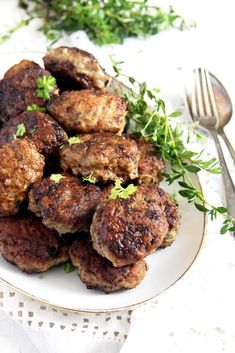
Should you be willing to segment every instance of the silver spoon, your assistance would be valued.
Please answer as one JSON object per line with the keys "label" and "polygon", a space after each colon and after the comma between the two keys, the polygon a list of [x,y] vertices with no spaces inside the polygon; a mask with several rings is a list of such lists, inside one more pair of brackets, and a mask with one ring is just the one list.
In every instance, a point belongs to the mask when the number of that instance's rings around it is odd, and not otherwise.
{"label": "silver spoon", "polygon": [[227,125],[231,118],[233,113],[233,109],[231,99],[227,91],[223,85],[214,75],[210,73],[210,75],[212,86],[214,93],[218,114],[218,118],[217,123],[215,128],[218,133],[223,139],[229,151],[234,163],[235,163],[235,152],[232,145],[231,144],[224,131],[224,127]]}

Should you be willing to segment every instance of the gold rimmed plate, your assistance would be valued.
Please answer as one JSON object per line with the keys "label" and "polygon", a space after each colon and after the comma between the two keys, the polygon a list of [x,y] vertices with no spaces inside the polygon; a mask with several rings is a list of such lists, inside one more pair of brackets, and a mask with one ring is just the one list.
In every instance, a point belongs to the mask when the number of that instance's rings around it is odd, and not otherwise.
{"label": "gold rimmed plate", "polygon": [[[179,233],[174,243],[169,247],[162,250],[158,250],[146,258],[149,268],[144,279],[140,285],[134,289],[115,292],[108,295],[96,290],[88,290],[78,278],[76,271],[68,274],[64,272],[64,266],[60,266],[52,269],[45,273],[29,275],[21,272],[18,268],[5,261],[0,255],[0,279],[18,291],[37,301],[45,303],[64,310],[82,312],[108,312],[130,308],[154,298],[177,282],[190,268],[199,254],[205,234],[206,222],[205,214],[196,210],[193,205],[187,203],[184,199],[179,197],[178,201],[180,206],[181,222]],[[2,77],[5,71],[11,66],[23,59],[33,60],[42,65],[43,53],[35,52],[21,52],[1,55],[0,77]],[[177,193],[174,185],[170,187],[166,184],[162,182],[161,186],[171,194]],[[126,91],[126,87],[114,80],[115,89],[122,88]],[[194,175],[194,184],[201,188],[198,177]]]}

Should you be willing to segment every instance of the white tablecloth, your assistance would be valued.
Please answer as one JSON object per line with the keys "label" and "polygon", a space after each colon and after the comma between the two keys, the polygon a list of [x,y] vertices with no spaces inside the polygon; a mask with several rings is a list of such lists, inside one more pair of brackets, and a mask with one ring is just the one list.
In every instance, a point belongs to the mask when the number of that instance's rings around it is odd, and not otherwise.
{"label": "white tablecloth", "polygon": [[[174,286],[158,298],[147,305],[134,310],[110,314],[74,314],[58,311],[31,301],[0,282],[0,351],[6,353],[25,352],[23,353],[48,352],[111,353],[120,352],[124,353],[145,351],[152,352],[190,352],[207,351],[231,353],[235,350],[235,308],[234,304],[235,282],[235,241],[230,235],[219,236],[220,221],[209,222],[207,236],[201,253],[192,269]],[[89,41],[84,33],[76,33],[70,36],[66,36],[57,44],[75,45],[94,53],[108,71],[112,70],[108,56],[124,61],[123,72],[138,79],[147,81],[149,86],[160,87],[163,98],[167,100],[169,110],[184,110],[184,118],[188,118],[183,95],[182,83],[175,79],[175,73],[178,67],[191,67],[203,64],[220,77],[228,89],[235,106],[235,76],[233,38],[235,27],[233,23],[233,1],[204,1],[182,0],[172,2],[184,15],[197,21],[198,25],[197,29],[182,33],[172,31],[151,37],[145,40],[128,38],[122,46],[116,45],[100,48],[96,47]],[[47,44],[42,34],[37,32],[38,21],[33,21],[29,26],[20,30],[7,42],[0,47],[0,55],[4,52],[35,50],[45,51]],[[5,30],[7,25],[12,26],[22,17],[22,13],[17,9],[15,0],[0,0],[0,31]],[[207,197],[213,204],[220,204],[224,198],[221,176],[209,176],[203,173],[202,182]],[[205,147],[209,154],[216,154],[212,140],[208,139]],[[233,143],[234,121],[226,129]]]}

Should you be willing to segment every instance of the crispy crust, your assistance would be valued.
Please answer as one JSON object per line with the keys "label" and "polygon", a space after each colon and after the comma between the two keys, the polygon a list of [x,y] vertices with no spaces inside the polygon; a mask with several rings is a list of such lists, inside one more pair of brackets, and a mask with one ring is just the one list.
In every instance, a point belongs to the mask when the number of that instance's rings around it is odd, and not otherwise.
{"label": "crispy crust", "polygon": [[13,218],[15,217],[0,218],[0,250],[4,258],[8,261],[14,264],[24,272],[30,273],[47,271],[50,267],[58,265],[68,261],[69,258],[68,253],[68,247],[55,231],[50,230],[43,225],[39,219],[29,216],[26,218]]}
{"label": "crispy crust", "polygon": [[123,199],[109,200],[108,198],[99,204],[93,217],[91,228],[91,234],[93,246],[98,253],[111,261],[115,267],[131,264],[139,260],[144,258],[160,246],[168,230],[168,223],[164,211],[164,206],[161,197],[158,192],[158,187],[156,184],[147,186],[138,186],[138,190],[132,196],[125,200]]}
{"label": "crispy crust", "polygon": [[62,144],[66,142],[68,138],[65,132],[56,121],[47,114],[37,111],[26,111],[16,117],[12,118],[9,122],[6,123],[0,131],[0,146],[12,141],[16,132],[18,125],[23,123],[26,129],[26,131],[23,137],[26,137],[34,143],[39,153],[41,153],[47,156],[54,153]]}
{"label": "crispy crust", "polygon": [[76,133],[105,132],[121,133],[123,131],[125,124],[125,117],[127,113],[127,105],[126,100],[116,95],[106,92],[96,90],[86,89],[87,90],[75,91],[70,91],[64,92],[58,97],[50,101],[47,107],[51,115],[68,131],[72,131]]}
{"label": "crispy crust", "polygon": [[93,177],[101,181],[115,180],[119,179],[122,181],[127,181],[138,177],[138,171],[139,151],[136,142],[122,136],[113,135],[108,133],[98,133],[94,134],[90,134],[79,136],[81,143],[71,145],[67,144],[60,150],[60,160],[61,166],[64,171],[71,171],[75,175],[81,175],[85,176],[92,173]]}
{"label": "crispy crust", "polygon": [[0,148],[0,191],[0,217],[15,214],[19,211],[20,204],[27,198],[28,191],[32,184],[41,179],[43,175],[44,164],[44,157],[36,151],[35,145],[26,138],[23,140],[17,139],[5,145]]}
{"label": "crispy crust", "polygon": [[105,70],[101,66],[93,55],[87,52],[77,48],[73,47],[63,47],[63,46],[52,50],[44,56],[43,61],[44,59],[45,68],[51,72],[57,79],[59,86],[62,90],[67,90],[83,88],[87,88],[104,89],[107,85],[110,79],[110,76],[106,74]]}
{"label": "crispy crust", "polygon": [[136,287],[144,278],[147,268],[146,262],[142,260],[135,263],[134,264],[121,267],[114,267],[110,261],[100,255],[93,249],[88,235],[80,237],[74,241],[70,248],[69,252],[71,260],[74,266],[78,268],[79,272],[79,276],[81,280],[89,289],[94,288],[102,290],[107,293],[122,289],[130,289]]}
{"label": "crispy crust", "polygon": [[101,196],[101,191],[98,186],[90,184],[82,184],[79,180],[74,177],[66,176],[57,183],[47,178],[35,184],[32,188],[29,195],[29,209],[34,212],[37,216],[42,217],[42,223],[49,228],[57,230],[60,234],[77,232],[83,230],[89,230],[92,216],[96,208]]}

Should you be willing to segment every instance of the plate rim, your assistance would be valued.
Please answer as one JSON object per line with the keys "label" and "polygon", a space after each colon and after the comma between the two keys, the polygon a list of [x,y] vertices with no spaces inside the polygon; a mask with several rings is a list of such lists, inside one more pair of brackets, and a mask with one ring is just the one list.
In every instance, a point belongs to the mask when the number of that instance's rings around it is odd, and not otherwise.
{"label": "plate rim", "polygon": [[[52,303],[44,299],[36,297],[36,296],[29,293],[30,292],[25,291],[10,283],[6,280],[0,277],[0,281],[21,294],[25,295],[28,298],[38,303],[47,305],[52,308],[58,309],[62,311],[74,313],[87,313],[91,314],[119,312],[125,310],[132,310],[138,306],[143,305],[158,297],[173,286],[184,277],[186,273],[190,270],[198,257],[202,249],[207,231],[208,219],[208,215],[205,213],[203,213],[203,228],[201,236],[201,240],[197,251],[188,267],[185,270],[176,280],[167,287],[160,292],[147,299],[142,300],[137,303],[115,308],[101,309],[89,309],[73,308],[69,308]],[[46,54],[41,51],[35,51],[23,50],[21,51],[14,51],[4,52],[0,53],[0,58],[5,55],[30,54]],[[199,176],[195,175],[200,188],[203,195],[203,188]],[[125,84],[117,80],[117,79],[113,77],[111,78],[125,86]]]}

